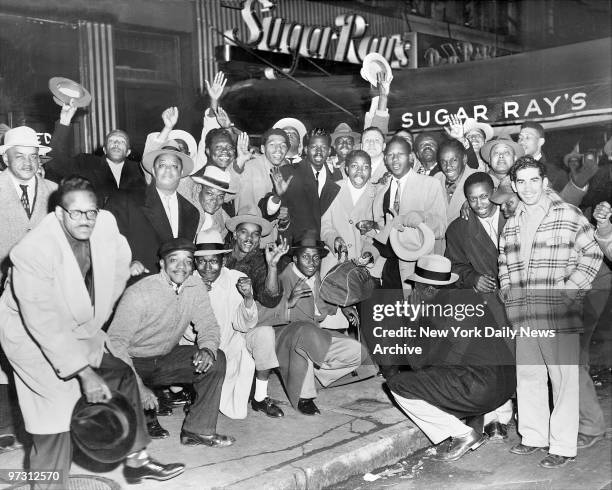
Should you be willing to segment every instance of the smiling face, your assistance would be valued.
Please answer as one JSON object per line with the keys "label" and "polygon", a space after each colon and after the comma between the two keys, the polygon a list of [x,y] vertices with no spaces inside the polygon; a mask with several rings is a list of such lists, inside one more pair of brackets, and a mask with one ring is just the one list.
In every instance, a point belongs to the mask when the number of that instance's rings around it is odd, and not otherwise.
{"label": "smiling face", "polygon": [[110,132],[107,136],[104,147],[104,152],[106,156],[111,162],[120,163],[124,161],[131,151],[129,145],[129,137],[124,131],[118,130]]}
{"label": "smiling face", "polygon": [[307,148],[307,158],[311,165],[318,170],[322,168],[328,157],[330,152],[330,148],[327,137],[323,136],[315,136],[310,139]]}
{"label": "smiling face", "polygon": [[36,174],[40,167],[39,149],[37,147],[19,146],[14,146],[5,151],[3,157],[10,173],[19,181],[27,182]]}
{"label": "smiling face", "polygon": [[363,156],[357,155],[346,163],[345,167],[347,175],[351,183],[355,188],[360,189],[366,185],[371,176],[371,165],[369,160]]}
{"label": "smiling face", "polygon": [[194,269],[194,259],[192,251],[183,250],[179,250],[166,255],[160,262],[160,266],[165,272],[167,274],[171,281],[178,285],[182,284],[192,273]]}
{"label": "smiling face", "polygon": [[467,202],[474,213],[481,218],[487,218],[493,215],[496,209],[496,205],[490,201],[490,198],[493,193],[493,188],[485,183],[477,183],[468,187],[466,194]]}
{"label": "smiling face", "polygon": [[257,249],[259,247],[261,236],[261,228],[259,225],[252,223],[240,223],[234,232],[235,246],[239,252],[246,254],[253,250]]}
{"label": "smiling face", "polygon": [[225,196],[225,192],[205,185],[203,185],[199,195],[199,200],[201,205],[205,212],[211,215],[215,214],[221,207],[223,203]]}
{"label": "smiling face", "polygon": [[267,139],[264,145],[262,145],[262,151],[269,162],[278,167],[284,160],[289,148],[284,137],[272,133]]}
{"label": "smiling face", "polygon": [[461,176],[464,170],[467,157],[453,147],[445,147],[440,153],[440,159],[439,163],[442,171],[446,177],[447,182],[452,183],[456,182]]}
{"label": "smiling face", "polygon": [[174,192],[178,187],[182,171],[182,160],[176,155],[168,153],[164,153],[156,157],[153,166],[153,172],[155,179],[155,184],[158,189]]}
{"label": "smiling face", "polygon": [[293,257],[293,261],[300,272],[308,278],[314,276],[320,269],[322,257],[318,248],[300,248]]}
{"label": "smiling face", "polygon": [[213,165],[225,170],[234,161],[236,154],[234,145],[232,140],[224,135],[220,135],[212,140],[210,147],[206,149],[206,153],[209,158],[209,162]]}
{"label": "smiling face", "polygon": [[341,159],[345,159],[349,153],[353,150],[355,145],[354,138],[351,136],[338,136],[335,140],[333,145],[337,155]]}
{"label": "smiling face", "polygon": [[370,130],[363,133],[362,138],[362,149],[368,153],[372,159],[374,159],[381,156],[385,147],[384,142],[384,138],[378,131]]}
{"label": "smiling face", "polygon": [[516,171],[516,181],[512,182],[512,186],[522,202],[529,206],[535,205],[539,202],[543,195],[548,182],[547,178],[542,178],[542,177],[538,168],[524,168]]}
{"label": "smiling face", "polygon": [[503,143],[499,143],[491,148],[490,159],[489,165],[495,174],[500,177],[506,176],[516,159],[514,150],[510,145]]}
{"label": "smiling face", "polygon": [[411,152],[409,150],[409,144],[404,140],[391,141],[385,150],[385,164],[392,176],[398,179],[404,176],[411,169],[413,164]]}

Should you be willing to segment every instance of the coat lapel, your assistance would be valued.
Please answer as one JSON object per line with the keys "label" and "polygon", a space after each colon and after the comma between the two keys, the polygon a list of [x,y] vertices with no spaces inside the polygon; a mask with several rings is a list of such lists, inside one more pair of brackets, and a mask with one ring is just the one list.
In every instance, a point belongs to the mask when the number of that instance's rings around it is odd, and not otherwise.
{"label": "coat lapel", "polygon": [[171,239],[173,237],[172,230],[161,200],[154,185],[147,186],[145,201],[142,211],[160,239],[161,243]]}
{"label": "coat lapel", "polygon": [[468,221],[469,227],[469,232],[467,237],[465,237],[468,242],[472,241],[472,248],[476,250],[485,258],[487,263],[492,261],[496,264],[498,255],[498,250],[481,223],[477,216],[471,211],[470,212]]}

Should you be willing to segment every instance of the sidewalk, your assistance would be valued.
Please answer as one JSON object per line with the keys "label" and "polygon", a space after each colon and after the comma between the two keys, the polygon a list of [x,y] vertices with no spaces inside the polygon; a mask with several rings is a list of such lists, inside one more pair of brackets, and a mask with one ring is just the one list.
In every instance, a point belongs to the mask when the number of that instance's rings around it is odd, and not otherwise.
{"label": "sidewalk", "polygon": [[[147,489],[202,489],[226,487],[237,489],[258,489],[321,488],[345,480],[352,475],[361,474],[396,460],[424,446],[427,440],[390,402],[382,388],[383,378],[375,376],[376,367],[363,365],[359,370],[361,377],[373,377],[348,385],[321,390],[316,402],[322,413],[314,417],[305,416],[292,409],[276,377],[270,383],[272,397],[283,402],[284,419],[272,419],[258,412],[250,411],[245,420],[232,420],[220,414],[218,428],[219,433],[233,435],[237,440],[233,446],[219,449],[181,446],[179,436],[183,412],[179,406],[170,417],[160,417],[160,424],[171,433],[170,439],[156,440],[148,447],[151,455],[163,462],[181,461],[187,465],[184,474],[168,482],[147,482],[132,488]],[[121,466],[97,472],[74,463],[71,474],[92,473],[115,480],[124,488],[128,487],[122,475]],[[0,454],[0,468],[22,469],[23,450]]]}

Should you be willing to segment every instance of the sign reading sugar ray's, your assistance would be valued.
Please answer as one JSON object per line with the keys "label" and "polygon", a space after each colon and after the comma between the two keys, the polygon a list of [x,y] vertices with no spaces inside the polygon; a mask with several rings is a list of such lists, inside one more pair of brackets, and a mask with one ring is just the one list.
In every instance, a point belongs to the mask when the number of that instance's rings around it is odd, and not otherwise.
{"label": "sign reading sugar ray's", "polygon": [[363,59],[368,53],[376,52],[384,56],[393,68],[400,68],[408,65],[408,59],[404,50],[404,42],[400,33],[389,36],[366,36],[367,24],[366,19],[359,14],[347,14],[336,16],[334,26],[311,26],[289,21],[283,18],[270,15],[261,17],[258,11],[258,0],[246,0],[240,14],[245,25],[225,32],[226,39],[244,43],[259,50],[291,54],[298,52],[302,56],[357,64],[361,64]]}

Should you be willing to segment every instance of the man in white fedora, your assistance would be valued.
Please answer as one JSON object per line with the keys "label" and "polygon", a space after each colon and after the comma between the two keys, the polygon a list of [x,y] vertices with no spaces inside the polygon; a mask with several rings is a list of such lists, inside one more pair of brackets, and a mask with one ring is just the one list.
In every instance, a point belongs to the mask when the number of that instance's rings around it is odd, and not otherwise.
{"label": "man in white fedora", "polygon": [[191,180],[198,184],[200,188],[198,196],[199,205],[201,206],[199,231],[213,229],[219,232],[224,239],[228,232],[225,223],[230,217],[222,207],[227,195],[232,195],[237,192],[231,185],[230,177],[227,172],[213,165],[207,165],[207,166],[191,175]]}
{"label": "man in white fedora", "polygon": [[285,158],[289,163],[294,165],[298,163],[302,160],[303,141],[307,131],[306,126],[299,120],[295,118],[287,117],[276,122],[273,126],[273,128],[277,128],[283,130],[288,136],[290,141],[290,145]]}
{"label": "man in white fedora", "polygon": [[[284,417],[284,412],[268,397],[268,380],[272,370],[276,369],[279,365],[275,350],[275,335],[272,326],[257,326],[258,316],[251,279],[242,272],[226,267],[226,256],[233,251],[225,246],[220,234],[214,229],[200,231],[196,239],[195,264],[197,272],[209,289],[209,296],[214,313],[220,326],[221,336],[220,347],[226,355],[227,371],[221,394],[220,411],[230,418],[245,418],[254,372],[256,377],[254,398],[251,402],[253,410],[262,412],[272,418]],[[186,337],[190,340],[194,339],[188,330]]]}
{"label": "man in white fedora", "polygon": [[[9,254],[11,249],[18,242],[48,214],[48,203],[50,195],[58,188],[56,183],[37,177],[37,172],[40,166],[40,156],[48,153],[50,148],[39,144],[36,132],[29,127],[21,126],[7,131],[4,135],[4,143],[0,148],[0,154],[7,169],[0,173],[0,243],[0,293],[2,292],[7,271],[10,265]],[[0,445],[0,450],[13,447],[16,442],[9,399],[8,378],[0,368]]]}
{"label": "man in white fedora", "polygon": [[485,143],[493,138],[494,134],[493,128],[488,124],[477,120],[473,118],[467,118],[463,123],[464,138],[471,144],[473,150],[478,160],[478,170],[486,171],[486,164],[480,155],[480,150]]}
{"label": "man in white fedora", "polygon": [[[493,410],[509,399],[515,388],[515,379],[513,357],[503,338],[466,338],[454,333],[454,329],[497,328],[494,318],[486,306],[481,306],[483,315],[471,317],[470,322],[440,313],[450,307],[470,305],[476,307],[482,303],[473,290],[454,290],[447,287],[456,282],[459,276],[451,271],[451,260],[439,255],[425,255],[418,260],[414,272],[407,278],[416,284],[410,302],[414,305],[421,305],[428,313],[424,315],[423,310],[409,322],[417,333],[417,337],[406,339],[409,346],[421,348],[421,354],[408,356],[407,361],[412,370],[399,372],[386,380],[394,398],[400,407],[434,444],[445,443],[438,446],[435,459],[446,462],[458,460],[470,450],[475,450],[487,441],[487,436],[467,425],[461,419],[480,416]],[[430,338],[421,332],[429,328],[447,332],[444,343],[438,338]]]}

